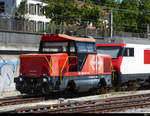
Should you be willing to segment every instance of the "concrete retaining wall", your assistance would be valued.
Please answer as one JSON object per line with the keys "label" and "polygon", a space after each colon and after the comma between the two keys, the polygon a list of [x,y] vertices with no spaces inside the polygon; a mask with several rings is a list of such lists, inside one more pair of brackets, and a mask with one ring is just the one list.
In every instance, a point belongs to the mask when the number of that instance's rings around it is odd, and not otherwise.
{"label": "concrete retaining wall", "polygon": [[[0,51],[5,50],[3,51],[7,50],[14,51],[12,50],[19,51],[38,51],[39,47],[40,37],[41,39],[41,34],[25,33],[18,32],[0,31]],[[16,90],[15,87],[14,78],[18,76],[19,74],[19,66],[20,62],[19,59],[19,55],[15,55],[1,54],[1,51],[0,54],[0,93],[13,91]]]}
{"label": "concrete retaining wall", "polygon": [[41,38],[41,34],[26,33],[20,32],[14,32],[4,31],[0,31],[0,50],[22,50],[20,51],[25,50],[29,51],[33,50],[34,51],[38,50],[39,44]]}
{"label": "concrete retaining wall", "polygon": [[11,43],[17,43],[32,44],[38,44],[40,42],[41,34],[28,33],[20,32],[16,32],[4,31],[0,31],[0,42],[8,44]]}

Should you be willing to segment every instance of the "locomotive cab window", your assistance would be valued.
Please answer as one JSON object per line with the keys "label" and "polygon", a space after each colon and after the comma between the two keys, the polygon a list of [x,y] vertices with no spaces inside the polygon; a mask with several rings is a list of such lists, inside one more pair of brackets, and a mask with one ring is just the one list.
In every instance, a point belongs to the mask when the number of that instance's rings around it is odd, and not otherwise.
{"label": "locomotive cab window", "polygon": [[69,43],[69,52],[71,53],[75,53],[76,51],[75,47],[75,43],[72,41],[70,42]]}
{"label": "locomotive cab window", "polygon": [[134,48],[125,48],[124,53],[123,57],[124,56],[129,57],[134,57]]}
{"label": "locomotive cab window", "polygon": [[77,47],[77,52],[80,53],[96,53],[96,49],[95,45],[96,47],[95,43],[89,42],[78,42],[76,43]]}
{"label": "locomotive cab window", "polygon": [[42,42],[40,46],[40,51],[39,49],[40,53],[64,53],[68,52],[67,47],[68,49],[68,42]]}

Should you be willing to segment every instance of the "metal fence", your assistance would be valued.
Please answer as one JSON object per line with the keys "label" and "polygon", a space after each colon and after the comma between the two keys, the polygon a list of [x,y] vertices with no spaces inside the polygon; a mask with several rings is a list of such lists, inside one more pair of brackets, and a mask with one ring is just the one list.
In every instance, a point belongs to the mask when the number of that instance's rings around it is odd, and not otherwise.
{"label": "metal fence", "polygon": [[[110,29],[105,29],[101,28],[103,29],[88,27],[86,28],[78,26],[58,26],[51,24],[50,23],[48,30],[45,31],[48,33],[56,33],[58,29],[59,31],[59,33],[64,33],[72,35],[83,36],[92,36],[96,38],[103,38],[110,37]],[[148,34],[146,33],[137,33],[129,32],[117,31],[113,31],[113,36],[128,37],[146,38],[150,38]]]}
{"label": "metal fence", "polygon": [[19,20],[10,18],[2,17],[0,17],[0,29],[2,30],[13,31],[28,32],[36,32],[35,28],[32,28],[36,25],[32,23],[33,22]]}
{"label": "metal fence", "polygon": [[[59,26],[54,24],[50,24],[41,30],[37,30],[35,22],[27,21],[16,20],[16,19],[4,17],[0,17],[0,30],[13,31],[22,32],[39,33],[55,33],[59,31],[61,33],[76,35],[81,36],[92,36],[96,38],[101,38],[110,37],[110,30],[108,29],[103,29],[105,28],[100,29],[91,27],[87,27],[75,26]],[[134,33],[118,31],[113,31],[113,36],[133,37],[148,38],[148,34]]]}
{"label": "metal fence", "polygon": [[109,30],[105,30],[91,27],[88,27],[84,28],[86,27],[76,26],[57,26],[53,24],[50,24],[48,30],[45,31],[48,33],[59,33],[57,32],[62,33],[64,33],[70,35],[85,36],[92,36],[96,38],[108,37],[109,35]]}

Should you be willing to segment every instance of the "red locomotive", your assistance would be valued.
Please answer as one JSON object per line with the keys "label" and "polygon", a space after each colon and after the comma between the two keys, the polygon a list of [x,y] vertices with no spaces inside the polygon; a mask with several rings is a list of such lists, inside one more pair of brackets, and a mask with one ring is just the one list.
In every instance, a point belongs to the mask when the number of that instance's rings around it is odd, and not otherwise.
{"label": "red locomotive", "polygon": [[95,89],[96,90],[100,89],[102,87],[107,87],[111,86],[111,56],[107,55],[98,54],[96,50],[96,40],[92,38],[88,38],[74,37],[62,34],[44,34],[41,39],[39,51],[39,53],[29,54],[24,54],[20,56],[20,73],[19,77],[16,77],[14,81],[15,81],[16,85],[16,89],[22,93],[31,94],[49,94],[53,92],[67,91],[76,92],[83,92]]}

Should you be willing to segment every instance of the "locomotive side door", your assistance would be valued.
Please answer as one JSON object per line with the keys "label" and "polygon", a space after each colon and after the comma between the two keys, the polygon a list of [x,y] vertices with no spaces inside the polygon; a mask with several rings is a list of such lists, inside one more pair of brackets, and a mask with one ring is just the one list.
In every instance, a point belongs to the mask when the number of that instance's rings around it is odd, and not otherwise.
{"label": "locomotive side door", "polygon": [[69,62],[69,70],[70,72],[77,71],[77,54],[76,50],[75,43],[74,41],[70,41],[68,46],[68,50]]}

